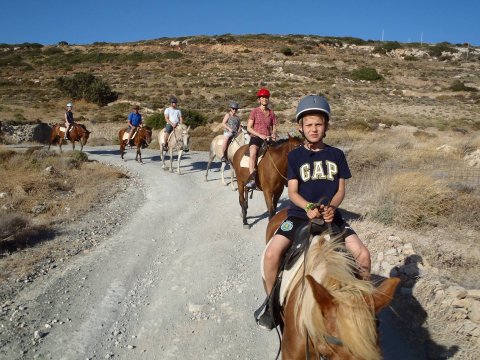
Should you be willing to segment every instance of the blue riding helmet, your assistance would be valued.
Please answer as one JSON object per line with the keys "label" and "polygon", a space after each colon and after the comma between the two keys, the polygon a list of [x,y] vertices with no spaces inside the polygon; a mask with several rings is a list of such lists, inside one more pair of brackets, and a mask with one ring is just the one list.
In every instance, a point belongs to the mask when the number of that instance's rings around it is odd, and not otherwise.
{"label": "blue riding helmet", "polygon": [[313,112],[323,112],[327,117],[327,122],[330,117],[330,107],[327,101],[323,96],[315,95],[307,95],[300,100],[297,107],[296,116],[297,123],[306,113]]}

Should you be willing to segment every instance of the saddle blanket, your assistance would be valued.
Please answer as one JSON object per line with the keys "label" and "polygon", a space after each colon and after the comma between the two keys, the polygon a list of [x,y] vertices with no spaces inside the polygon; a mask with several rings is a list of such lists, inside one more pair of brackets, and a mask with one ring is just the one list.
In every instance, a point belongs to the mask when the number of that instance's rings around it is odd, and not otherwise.
{"label": "saddle blanket", "polygon": [[[123,140],[128,140],[128,136],[129,134],[128,132],[124,132],[123,136]],[[135,131],[131,137],[131,139],[134,139],[136,135],[137,131],[136,133]]]}
{"label": "saddle blanket", "polygon": [[[240,167],[245,168],[249,168],[249,157],[248,155],[244,155],[241,160],[240,163]],[[257,160],[257,165],[262,160],[263,156],[262,154]]]}
{"label": "saddle blanket", "polygon": [[[292,282],[302,265],[304,261],[303,253],[290,269],[283,272],[281,285],[280,287],[279,302],[282,307],[285,301],[291,286]],[[271,239],[267,244],[262,255],[261,260],[261,268],[262,278],[265,279],[264,272],[264,261],[265,253],[267,249],[270,244]],[[310,245],[311,246],[316,243],[317,243],[321,236],[314,236]],[[324,235],[327,241],[330,241],[329,235]]]}

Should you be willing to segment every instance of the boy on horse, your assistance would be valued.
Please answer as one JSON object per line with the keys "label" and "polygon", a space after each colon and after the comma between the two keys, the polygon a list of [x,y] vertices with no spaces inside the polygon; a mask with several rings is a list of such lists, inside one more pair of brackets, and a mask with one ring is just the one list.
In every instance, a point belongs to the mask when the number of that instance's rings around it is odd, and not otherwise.
{"label": "boy on horse", "polygon": [[65,118],[65,125],[66,131],[65,129],[64,139],[67,140],[67,136],[69,131],[71,127],[74,123],[74,119],[72,110],[73,106],[71,102],[68,102],[66,105]]}
{"label": "boy on horse", "polygon": [[224,128],[222,148],[222,152],[223,156],[220,161],[227,162],[227,148],[230,142],[236,135],[240,127],[240,119],[237,114],[239,107],[239,103],[231,101],[230,105],[230,109],[223,119],[222,124]]}
{"label": "boy on horse", "polygon": [[137,129],[137,128],[143,124],[142,116],[139,112],[140,108],[138,105],[134,105],[136,106],[133,106],[133,111],[129,114],[128,119],[128,124],[129,132],[128,136],[127,145],[130,145],[130,141],[133,134]]}
{"label": "boy on horse", "polygon": [[[323,142],[328,127],[330,115],[330,106],[325,98],[317,95],[308,95],[300,100],[296,113],[298,128],[305,140],[304,145],[293,150],[288,155],[288,193],[290,201],[288,216],[280,226],[271,240],[265,253],[264,264],[265,287],[267,294],[271,294],[283,256],[293,243],[297,230],[313,219],[322,218],[328,223],[334,223],[344,235],[346,248],[352,253],[359,267],[359,275],[364,279],[369,279],[371,266],[370,253],[353,229],[346,223],[338,209],[345,196],[345,182],[351,175],[344,153],[339,149],[328,145]],[[275,325],[267,304],[262,315],[256,319],[259,326],[269,330],[273,329]],[[328,199],[326,204],[316,205],[322,199]]]}
{"label": "boy on horse", "polygon": [[164,116],[166,121],[165,134],[163,146],[163,150],[166,151],[168,150],[168,140],[169,136],[178,124],[183,124],[183,119],[181,111],[177,107],[178,101],[176,97],[171,97],[169,101],[170,103],[170,107],[166,108],[164,112]]}
{"label": "boy on horse", "polygon": [[267,139],[270,138],[275,141],[277,136],[276,131],[277,118],[274,112],[269,107],[269,102],[270,94],[269,90],[265,88],[261,88],[257,93],[257,96],[260,106],[251,111],[247,124],[247,130],[251,136],[249,144],[249,162],[250,180],[246,185],[247,188],[256,188],[255,177],[255,173],[258,150]]}

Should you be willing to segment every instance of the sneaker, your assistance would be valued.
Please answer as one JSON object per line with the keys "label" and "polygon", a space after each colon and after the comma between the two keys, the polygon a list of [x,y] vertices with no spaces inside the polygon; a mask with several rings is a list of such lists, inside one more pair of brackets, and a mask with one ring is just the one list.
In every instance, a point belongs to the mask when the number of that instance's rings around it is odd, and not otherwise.
{"label": "sneaker", "polygon": [[270,331],[276,327],[273,318],[267,308],[262,315],[257,319],[257,325],[263,329]]}
{"label": "sneaker", "polygon": [[255,180],[250,180],[245,186],[248,188],[254,189],[255,187],[256,189],[256,184]]}

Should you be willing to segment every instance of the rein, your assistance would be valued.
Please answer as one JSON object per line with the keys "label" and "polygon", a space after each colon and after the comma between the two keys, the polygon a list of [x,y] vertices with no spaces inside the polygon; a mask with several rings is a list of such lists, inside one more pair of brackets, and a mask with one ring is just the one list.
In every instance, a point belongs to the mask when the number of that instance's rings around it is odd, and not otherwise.
{"label": "rein", "polygon": [[[307,254],[311,244],[313,238],[312,233],[312,224],[314,219],[310,219],[309,222],[307,235],[308,239],[308,243],[305,249],[304,254],[303,276],[302,281],[302,292],[305,287],[306,269]],[[341,339],[331,335],[326,334],[328,335],[324,335],[324,339],[326,343],[332,345],[343,346],[343,343]],[[310,360],[309,343],[310,336],[308,332],[305,328],[306,336],[305,347],[305,351],[306,359]],[[333,236],[333,232],[331,223],[326,223],[322,218],[323,224],[320,225],[326,224],[330,236]],[[323,198],[318,202],[313,204],[315,207],[319,207],[322,203]],[[319,355],[318,359],[323,360],[328,360],[328,358],[320,354]],[[331,203],[329,201],[328,205]],[[314,349],[315,347],[313,343]]]}
{"label": "rein", "polygon": [[270,160],[273,166],[277,172],[284,180],[288,182],[288,179],[280,172],[273,159],[271,155],[269,149],[270,151],[270,146],[266,140],[264,141],[265,143],[267,148],[266,152],[268,153],[269,157]]}

